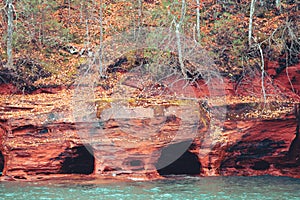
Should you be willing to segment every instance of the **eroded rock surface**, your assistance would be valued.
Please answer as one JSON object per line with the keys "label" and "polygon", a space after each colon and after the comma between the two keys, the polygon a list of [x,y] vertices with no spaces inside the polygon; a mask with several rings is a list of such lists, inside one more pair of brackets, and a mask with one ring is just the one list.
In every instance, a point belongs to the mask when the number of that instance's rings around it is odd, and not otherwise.
{"label": "eroded rock surface", "polygon": [[[296,135],[297,120],[294,114],[294,108],[297,103],[297,99],[287,93],[284,97],[287,101],[267,104],[266,109],[261,109],[263,104],[251,100],[237,103],[233,99],[243,98],[234,95],[234,87],[232,82],[225,80],[225,89],[227,96],[220,101],[220,105],[211,106],[209,102],[200,102],[198,108],[202,117],[197,118],[196,124],[192,116],[179,114],[184,112],[174,103],[168,106],[162,105],[144,107],[138,104],[130,104],[131,112],[138,112],[131,118],[121,117],[122,112],[129,112],[129,110],[120,111],[118,115],[112,116],[110,112],[115,113],[119,107],[115,108],[109,106],[101,109],[99,113],[97,125],[89,122],[78,122],[74,120],[72,98],[73,90],[62,90],[55,93],[43,93],[27,95],[2,95],[0,109],[0,170],[3,180],[32,180],[58,177],[63,174],[81,174],[91,177],[108,177],[116,178],[120,176],[137,180],[149,180],[172,174],[185,174],[207,176],[222,175],[226,176],[237,175],[249,176],[266,174],[288,176],[300,178],[300,162],[298,150],[300,145],[299,135]],[[208,133],[211,118],[203,113],[207,110],[219,109],[218,106],[227,109],[224,124],[220,129]],[[161,160],[166,160],[169,154],[173,152],[172,148],[185,142],[190,143],[172,165],[160,167]],[[243,83],[238,88],[246,99],[250,96],[247,84]],[[203,87],[200,91],[194,88],[197,99],[203,97],[208,90]],[[187,130],[194,126],[195,134],[191,136]],[[263,111],[255,114],[255,109]]]}

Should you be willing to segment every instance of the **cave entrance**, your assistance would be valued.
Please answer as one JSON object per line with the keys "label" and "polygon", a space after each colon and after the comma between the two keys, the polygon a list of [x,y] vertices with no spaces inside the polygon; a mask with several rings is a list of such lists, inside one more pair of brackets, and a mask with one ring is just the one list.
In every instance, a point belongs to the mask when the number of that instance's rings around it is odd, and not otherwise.
{"label": "cave entrance", "polygon": [[4,166],[4,157],[1,151],[0,152],[0,175],[1,177],[3,172]]}
{"label": "cave entrance", "polygon": [[[158,172],[161,176],[176,175],[199,175],[201,172],[202,168],[201,164],[198,159],[197,155],[189,151],[189,146],[186,146],[187,143],[188,142],[183,142],[181,143],[173,144],[166,147],[162,149],[160,158],[159,158],[157,163],[155,165]],[[170,160],[170,157],[174,157],[175,156],[179,158],[172,162],[168,165],[164,167],[159,167],[164,165],[162,163],[166,164],[166,160]],[[182,149],[182,147],[186,147],[185,146],[187,147],[183,154],[182,151],[181,152],[182,155],[179,157],[175,154],[178,153],[178,149]]]}
{"label": "cave entrance", "polygon": [[82,146],[77,146],[72,148],[68,148],[59,156],[63,161],[62,160],[62,165],[60,171],[60,173],[65,174],[92,174],[94,171],[95,158],[94,157],[91,146],[85,145],[86,146],[80,145]]}

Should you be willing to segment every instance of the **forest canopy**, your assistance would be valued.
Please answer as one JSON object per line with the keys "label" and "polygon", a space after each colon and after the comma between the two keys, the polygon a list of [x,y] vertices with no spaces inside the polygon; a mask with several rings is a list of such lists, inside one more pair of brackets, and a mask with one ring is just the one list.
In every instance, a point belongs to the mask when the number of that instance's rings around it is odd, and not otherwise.
{"label": "forest canopy", "polygon": [[280,65],[273,76],[279,73],[287,67],[299,62],[300,43],[299,18],[300,2],[291,0],[277,1],[254,0],[216,1],[184,0],[180,1],[152,0],[120,0],[91,0],[87,1],[73,0],[6,0],[1,3],[0,33],[1,37],[0,56],[0,83],[12,83],[22,89],[30,90],[47,85],[70,85],[75,78],[79,66],[84,63],[99,50],[103,41],[125,31],[141,27],[161,27],[171,29],[191,38],[201,44],[210,54],[222,75],[228,77],[234,81],[238,81],[243,76],[256,70],[265,72],[269,61],[276,61]]}

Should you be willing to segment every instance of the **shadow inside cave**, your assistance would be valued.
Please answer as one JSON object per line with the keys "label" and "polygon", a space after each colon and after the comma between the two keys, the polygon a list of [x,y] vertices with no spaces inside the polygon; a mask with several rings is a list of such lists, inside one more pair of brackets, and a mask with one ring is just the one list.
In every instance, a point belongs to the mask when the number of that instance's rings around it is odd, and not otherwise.
{"label": "shadow inside cave", "polygon": [[[190,141],[184,141],[186,142],[175,143],[177,144],[172,144],[162,149],[160,158],[159,158],[157,163],[155,165],[158,172],[161,176],[176,175],[200,175],[202,168],[201,164],[198,159],[197,155],[189,151],[189,147]],[[169,164],[170,165],[165,166],[168,161],[172,160],[173,159],[175,160]],[[183,151],[183,149],[184,148],[187,150]],[[173,158],[178,158],[176,159]]]}
{"label": "shadow inside cave", "polygon": [[78,146],[76,146],[72,148],[67,148],[64,152],[59,155],[59,159],[62,160],[60,172],[62,174],[91,174],[94,172],[94,168],[95,160],[93,153],[92,155],[91,147],[87,145],[84,146],[82,145]]}

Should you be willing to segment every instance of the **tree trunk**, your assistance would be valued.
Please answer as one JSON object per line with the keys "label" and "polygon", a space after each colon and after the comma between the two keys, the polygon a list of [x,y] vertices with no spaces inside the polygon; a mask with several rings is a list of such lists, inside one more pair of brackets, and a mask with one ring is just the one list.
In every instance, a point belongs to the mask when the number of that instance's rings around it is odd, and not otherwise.
{"label": "tree trunk", "polygon": [[253,21],[253,17],[255,9],[255,6],[256,0],[251,0],[250,11],[249,25],[248,34],[248,40],[249,48],[252,44],[252,31]]}
{"label": "tree trunk", "polygon": [[7,32],[7,62],[6,67],[10,68],[11,70],[13,67],[13,51],[12,47],[13,39],[13,0],[7,0],[7,17],[8,21]]}
{"label": "tree trunk", "polygon": [[103,58],[103,2],[104,1],[100,0],[100,4],[99,17],[100,33],[100,41],[99,58],[99,74],[101,78],[103,75],[103,62],[102,64]]}
{"label": "tree trunk", "polygon": [[176,32],[177,46],[178,55],[181,71],[185,79],[187,79],[186,69],[185,68],[183,60],[183,55],[181,43],[180,32],[181,26],[183,22],[185,16],[186,6],[185,0],[182,0],[181,14],[180,19],[178,23],[174,22],[176,23],[175,29],[176,28],[175,34]]}
{"label": "tree trunk", "polygon": [[279,12],[281,12],[281,1],[280,0],[276,0],[276,7]]}
{"label": "tree trunk", "polygon": [[[41,20],[39,34],[39,40],[41,45],[44,45],[45,35],[44,24],[46,20],[45,17],[45,11],[44,9],[46,8],[41,8],[43,9],[39,9],[39,11],[41,14]],[[42,0],[41,3],[42,6],[44,3],[44,1]]]}
{"label": "tree trunk", "polygon": [[196,23],[197,37],[197,41],[200,42],[200,0],[196,0],[197,7],[196,10],[197,19]]}

